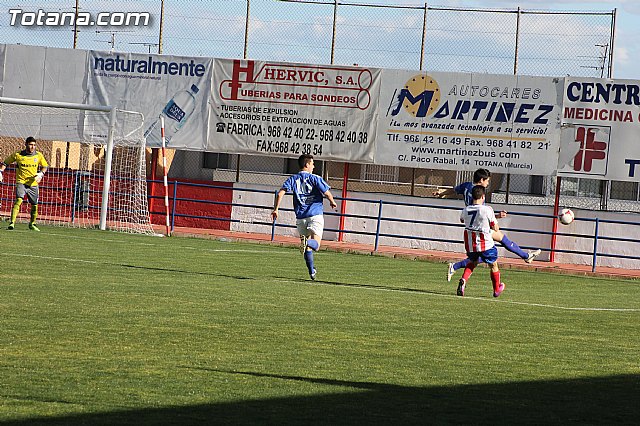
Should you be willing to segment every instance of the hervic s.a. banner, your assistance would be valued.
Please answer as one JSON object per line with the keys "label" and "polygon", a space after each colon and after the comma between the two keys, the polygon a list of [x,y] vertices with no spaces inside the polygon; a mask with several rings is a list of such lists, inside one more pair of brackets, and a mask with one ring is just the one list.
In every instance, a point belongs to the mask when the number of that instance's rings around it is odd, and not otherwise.
{"label": "hervic s.a. banner", "polygon": [[166,144],[172,148],[203,151],[206,145],[208,116],[208,101],[211,85],[213,58],[199,58],[91,51],[88,56],[87,77],[89,88],[89,104],[111,105],[121,109],[142,113],[144,117],[143,129],[148,146],[156,147],[161,145],[160,116],[164,117]]}
{"label": "hervic s.a. banner", "polygon": [[560,110],[559,103],[562,87],[562,79],[523,76],[456,73],[422,73],[384,69],[382,75],[376,163],[403,167],[460,170],[472,171],[482,167],[498,173],[555,175],[560,131]]}
{"label": "hervic s.a. banner", "polygon": [[313,65],[229,59],[215,59],[212,110],[210,115],[208,151],[289,157],[296,157],[301,154],[311,154],[317,158],[359,162],[372,162],[374,158],[374,144],[377,116],[377,104],[374,100],[379,91],[380,69],[326,65]]}
{"label": "hervic s.a. banner", "polygon": [[563,124],[558,169],[559,176],[624,181],[640,181],[640,81],[570,77],[566,77],[565,82],[563,105]]}

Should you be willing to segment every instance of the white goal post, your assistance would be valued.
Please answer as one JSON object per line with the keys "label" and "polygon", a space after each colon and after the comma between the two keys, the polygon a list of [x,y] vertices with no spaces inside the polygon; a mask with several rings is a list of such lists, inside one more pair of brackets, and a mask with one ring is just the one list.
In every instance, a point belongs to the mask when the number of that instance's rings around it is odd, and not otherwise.
{"label": "white goal post", "polygon": [[[148,208],[146,172],[146,153],[142,114],[113,107],[51,101],[0,97],[0,156],[3,161],[11,154],[24,148],[24,141],[29,135],[37,139],[36,149],[44,154],[50,166],[49,171],[40,185],[38,222],[79,227],[91,227],[136,233],[153,234]],[[8,215],[15,198],[12,184],[15,180],[15,172],[9,164],[5,173],[5,182],[0,188],[1,214]],[[19,219],[23,218],[28,214],[23,206]]]}

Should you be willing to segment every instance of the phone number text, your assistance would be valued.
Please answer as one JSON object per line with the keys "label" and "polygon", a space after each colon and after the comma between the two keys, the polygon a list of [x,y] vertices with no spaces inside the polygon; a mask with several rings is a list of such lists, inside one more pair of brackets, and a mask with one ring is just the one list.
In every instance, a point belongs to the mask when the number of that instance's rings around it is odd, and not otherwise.
{"label": "phone number text", "polygon": [[259,124],[247,123],[228,123],[220,129],[224,129],[227,134],[244,135],[274,139],[294,139],[303,142],[313,143],[314,142],[332,142],[358,144],[365,144],[369,143],[368,132],[327,129],[306,128],[302,127],[264,126]]}

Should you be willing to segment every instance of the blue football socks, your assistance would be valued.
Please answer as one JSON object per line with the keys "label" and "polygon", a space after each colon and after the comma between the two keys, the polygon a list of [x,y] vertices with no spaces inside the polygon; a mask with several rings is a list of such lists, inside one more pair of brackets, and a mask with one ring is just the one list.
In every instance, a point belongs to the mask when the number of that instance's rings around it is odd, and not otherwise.
{"label": "blue football socks", "polygon": [[311,248],[313,251],[317,251],[319,247],[319,242],[313,239],[308,239],[307,242],[307,247]]}
{"label": "blue football socks", "polygon": [[453,267],[454,271],[457,271],[458,269],[465,268],[469,262],[469,259],[465,259],[458,262],[454,263]]}
{"label": "blue football socks", "polygon": [[505,234],[501,242],[507,250],[513,253],[526,260],[528,257],[528,253],[524,252],[517,244],[509,240],[507,236]]}
{"label": "blue football socks", "polygon": [[310,275],[313,274],[314,268],[314,258],[313,251],[308,251],[307,249],[304,254],[304,258]]}

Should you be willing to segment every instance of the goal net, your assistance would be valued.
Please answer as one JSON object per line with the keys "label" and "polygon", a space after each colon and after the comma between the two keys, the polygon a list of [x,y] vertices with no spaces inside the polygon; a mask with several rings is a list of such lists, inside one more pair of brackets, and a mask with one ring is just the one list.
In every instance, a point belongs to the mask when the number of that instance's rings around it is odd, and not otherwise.
{"label": "goal net", "polygon": [[[31,135],[37,139],[36,149],[44,155],[50,167],[44,178],[39,184],[38,223],[77,227],[98,227],[111,230],[135,233],[153,234],[148,207],[146,175],[146,153],[142,114],[118,109],[112,114],[110,108],[57,102],[35,101],[0,98],[0,156],[3,160],[13,153],[25,149],[25,139]],[[0,187],[0,214],[5,218],[10,215],[15,196],[15,164],[8,164],[4,174],[4,182]],[[26,198],[16,222],[28,221],[30,208]],[[108,144],[112,133],[113,147],[110,152]]]}

